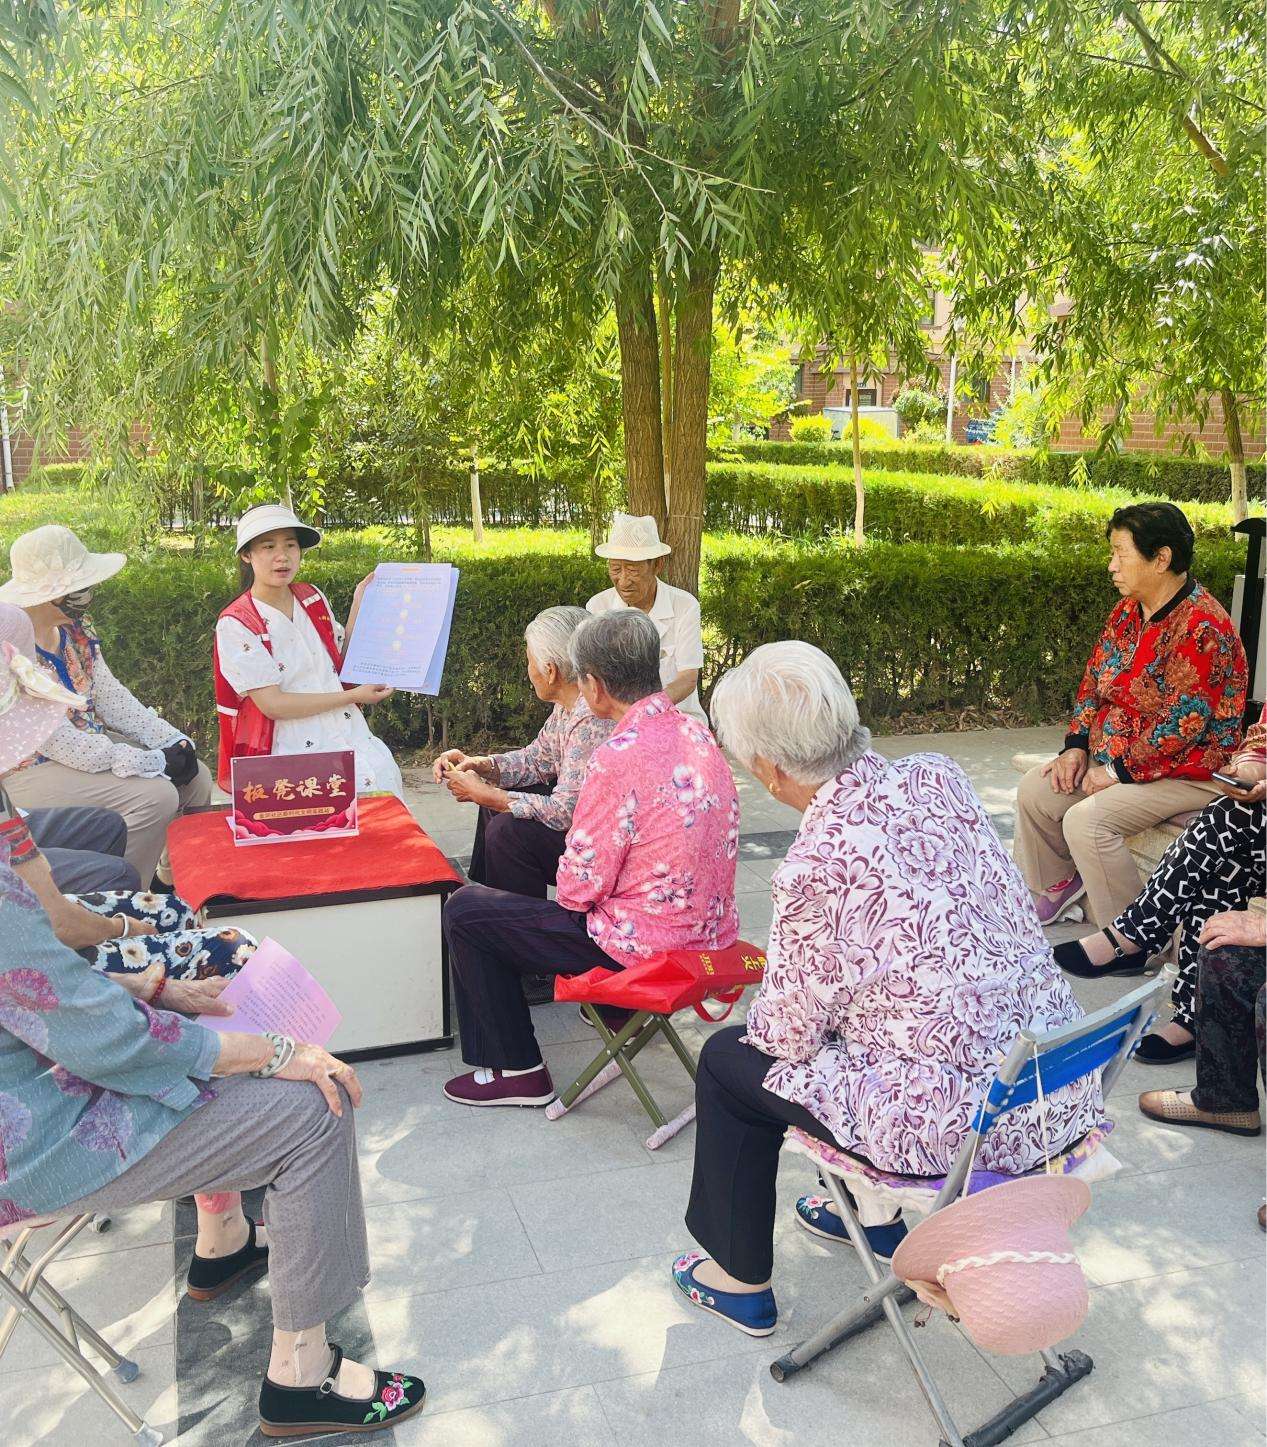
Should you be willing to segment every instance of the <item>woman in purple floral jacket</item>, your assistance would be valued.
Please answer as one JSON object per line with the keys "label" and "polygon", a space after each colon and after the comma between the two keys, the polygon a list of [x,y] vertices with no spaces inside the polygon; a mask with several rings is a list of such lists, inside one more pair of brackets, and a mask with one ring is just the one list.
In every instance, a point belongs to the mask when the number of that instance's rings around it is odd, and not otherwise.
{"label": "woman in purple floral jacket", "polygon": [[[996,1065],[1022,1027],[1053,1028],[1081,1015],[1044,938],[1031,897],[961,768],[944,755],[916,754],[890,763],[872,749],[848,686],[831,659],[806,643],[788,642],[761,646],[717,685],[712,712],[719,738],[774,795],[804,813],[796,840],[774,877],[767,971],[744,1026],[713,1034],[701,1054],[697,1085],[698,1126],[688,1228],[704,1250],[678,1258],[672,1274],[689,1298],[753,1335],[773,1331],[777,1311],[770,1286],[777,1158],[789,1123],[895,1173],[932,1176],[948,1169],[967,1134],[972,1113]],[[998,1173],[1023,1173],[1052,1153],[1071,1145],[1098,1123],[1101,1104],[1099,1085],[1082,1083],[1051,1092],[1043,1121],[1036,1106],[1014,1111],[983,1142],[980,1164]],[[819,1196],[798,1200],[798,1220],[831,1240],[847,1240],[841,1220]],[[906,1230],[900,1220],[867,1230],[877,1255],[887,1259]]]}

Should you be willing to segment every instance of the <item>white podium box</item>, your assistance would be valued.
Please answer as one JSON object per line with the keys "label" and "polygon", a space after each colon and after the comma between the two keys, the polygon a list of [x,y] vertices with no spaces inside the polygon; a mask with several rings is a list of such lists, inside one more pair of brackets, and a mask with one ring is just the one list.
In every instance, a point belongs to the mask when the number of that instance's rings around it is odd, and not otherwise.
{"label": "white podium box", "polygon": [[258,938],[271,937],[295,956],[329,994],[344,1018],[327,1048],[333,1053],[353,1060],[446,1047],[452,1043],[447,954],[441,927],[442,898],[453,886],[423,886],[256,901],[209,900],[202,913],[211,927],[236,926]]}

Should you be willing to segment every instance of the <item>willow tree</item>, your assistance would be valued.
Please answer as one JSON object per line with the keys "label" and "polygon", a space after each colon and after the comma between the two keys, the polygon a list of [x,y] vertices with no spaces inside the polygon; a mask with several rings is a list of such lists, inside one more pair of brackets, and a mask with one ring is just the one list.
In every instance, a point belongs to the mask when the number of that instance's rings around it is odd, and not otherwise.
{"label": "willow tree", "polygon": [[965,309],[1006,329],[1021,293],[1046,303],[1063,298],[1034,336],[1044,378],[1079,406],[1084,426],[1108,446],[1128,434],[1133,411],[1153,412],[1159,428],[1168,422],[1200,429],[1218,400],[1225,423],[1233,509],[1239,519],[1247,509],[1243,434],[1260,430],[1267,371],[1264,366],[1264,118],[1262,79],[1267,62],[1261,18],[1238,0],[1211,0],[1194,6],[1121,0],[1098,8],[1037,0],[1025,38],[1028,72],[1050,141],[1031,206],[1019,216],[1023,269],[965,299]]}
{"label": "willow tree", "polygon": [[1031,141],[1019,115],[1018,29],[1006,0],[906,0],[866,7],[842,0],[538,0],[133,0],[126,7],[43,3],[0,10],[24,19],[0,37],[19,64],[27,95],[0,86],[0,124],[12,174],[11,249],[0,280],[31,391],[27,417],[47,427],[71,419],[122,435],[137,416],[159,431],[204,389],[233,383],[284,391],[290,356],[347,345],[374,295],[393,295],[402,327],[423,338],[445,324],[447,297],[471,284],[497,297],[504,329],[531,322],[543,291],[564,299],[576,322],[614,306],[618,328],[628,505],[658,518],[673,545],[672,580],[694,586],[702,527],[711,337],[722,269],[756,292],[787,287],[806,319],[874,331],[883,291],[867,287],[868,316],[859,318],[859,275],[919,268],[921,243],[952,248],[970,273],[1006,264]]}

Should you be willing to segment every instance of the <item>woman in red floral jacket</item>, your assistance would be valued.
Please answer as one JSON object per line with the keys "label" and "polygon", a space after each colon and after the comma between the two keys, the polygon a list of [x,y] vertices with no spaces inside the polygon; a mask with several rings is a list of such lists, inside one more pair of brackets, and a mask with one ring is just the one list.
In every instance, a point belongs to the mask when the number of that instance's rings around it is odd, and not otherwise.
{"label": "woman in red floral jacket", "polygon": [[1190,573],[1194,533],[1181,511],[1170,503],[1144,503],[1117,509],[1105,530],[1112,546],[1108,572],[1121,595],[1088,662],[1061,754],[1023,777],[1018,791],[1015,857],[1045,923],[1052,923],[1085,894],[1090,918],[1103,928],[1140,893],[1141,879],[1125,839],[1142,829],[1201,810],[1218,792],[1209,777],[1234,754],[1241,735],[1247,676],[1244,648],[1226,611]]}

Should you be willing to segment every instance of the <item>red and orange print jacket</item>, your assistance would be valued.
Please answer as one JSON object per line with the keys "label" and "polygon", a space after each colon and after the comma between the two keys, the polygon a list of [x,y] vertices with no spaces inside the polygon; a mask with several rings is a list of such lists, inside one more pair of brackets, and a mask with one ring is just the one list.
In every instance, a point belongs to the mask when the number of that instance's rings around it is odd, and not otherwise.
{"label": "red and orange print jacket", "polygon": [[1240,741],[1247,683],[1247,665],[1243,647],[1229,616],[1215,598],[1191,576],[1176,596],[1145,623],[1139,602],[1124,598],[1112,611],[1087,664],[1064,746],[1088,749],[1092,763],[1108,766],[1122,782],[1147,782],[1169,777],[1204,780],[1230,759]]}

